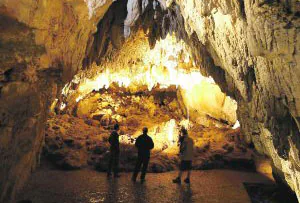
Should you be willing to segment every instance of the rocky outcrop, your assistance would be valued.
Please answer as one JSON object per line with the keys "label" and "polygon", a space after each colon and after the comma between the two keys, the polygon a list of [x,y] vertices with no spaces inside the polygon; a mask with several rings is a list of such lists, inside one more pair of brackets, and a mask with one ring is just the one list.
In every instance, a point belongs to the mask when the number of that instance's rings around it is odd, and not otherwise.
{"label": "rocky outcrop", "polygon": [[50,104],[59,93],[65,82],[71,79],[80,68],[86,52],[88,42],[91,36],[96,30],[96,26],[110,5],[112,1],[91,1],[77,0],[73,1],[47,0],[43,1],[25,0],[18,1],[2,0],[0,4],[0,116],[0,202],[12,202],[16,192],[22,187],[32,171],[37,166],[44,138],[44,128]]}
{"label": "rocky outcrop", "polygon": [[[109,148],[108,137],[110,133],[109,123],[95,122],[97,120],[89,119],[84,119],[64,114],[49,118],[47,122],[45,142],[43,153],[45,157],[61,169],[67,170],[71,170],[89,167],[106,173],[109,159]],[[120,171],[133,171],[137,156],[137,150],[133,144],[137,136],[140,135],[142,127],[146,125],[149,127],[149,134],[153,139],[155,144],[148,170],[151,172],[164,172],[176,169],[179,161],[178,152],[178,147],[175,141],[170,142],[168,138],[168,131],[171,126],[173,133],[177,138],[176,126],[172,126],[179,122],[168,121],[173,113],[164,107],[156,107],[156,116],[151,116],[147,109],[140,109],[149,98],[142,96],[139,99],[145,101],[138,104],[137,101],[126,104],[131,107],[127,119],[119,122],[120,126],[120,148],[121,152],[120,161]],[[242,136],[239,129],[234,130],[224,126],[221,128],[211,127],[207,128],[199,124],[194,123],[189,131],[189,135],[194,139],[195,145],[195,156],[193,164],[193,168],[197,170],[216,169],[223,168],[249,170],[255,170],[253,157],[255,154],[252,149],[248,148],[242,140]],[[131,96],[133,100],[138,100],[137,96]],[[164,113],[167,118],[162,118]],[[105,103],[99,101],[98,104]],[[124,96],[121,100],[125,100]],[[139,115],[142,111],[143,115]]]}
{"label": "rocky outcrop", "polygon": [[[253,142],[258,151],[272,158],[273,162],[273,171],[292,188],[300,199],[299,149],[300,145],[299,132],[299,87],[299,46],[300,5],[298,1],[263,1],[259,0],[255,1],[247,0],[221,1],[217,0],[197,1],[175,0],[176,4],[166,1],[159,4],[156,0],[151,6],[133,10],[126,19],[136,19],[136,10],[139,10],[140,19],[135,21],[148,33],[150,46],[154,47],[156,41],[161,38],[165,38],[166,34],[174,32],[178,39],[183,39],[190,47],[196,61],[204,75],[211,75],[226,94],[238,101],[238,117],[241,122],[243,131],[246,135],[249,143]],[[136,6],[144,5],[144,1]]]}
{"label": "rocky outcrop", "polygon": [[[207,116],[232,125],[236,122],[236,102],[224,94],[211,78],[202,77],[198,67],[194,66],[192,60],[186,49],[183,41],[179,41],[173,36],[169,36],[155,44],[154,48],[151,50],[148,44],[148,39],[143,31],[139,30],[126,40],[117,51],[111,47],[101,51],[106,53],[100,60],[98,65],[94,64],[90,66],[88,70],[84,70],[77,74],[70,84],[66,86],[64,95],[63,103],[67,105],[62,112],[75,115],[73,109],[77,106],[77,116],[82,117],[88,111],[96,106],[97,97],[94,102],[86,100],[85,96],[94,91],[99,91],[104,87],[114,89],[119,92],[134,93],[142,93],[153,94],[159,89],[173,92],[178,94],[182,101],[182,109],[187,117],[194,121],[199,120],[203,125]],[[105,15],[102,21],[105,21],[106,17],[111,15]],[[95,57],[94,52],[90,57]]]}
{"label": "rocky outcrop", "polygon": [[[299,151],[300,147],[298,118],[300,112],[298,108],[300,91],[298,87],[300,74],[299,67],[300,56],[299,51],[299,29],[300,21],[296,4],[286,5],[275,2],[244,1],[244,5],[237,1],[235,5],[215,5],[216,13],[211,10],[203,9],[207,16],[202,18],[208,28],[204,29],[209,32],[201,32],[196,30],[199,39],[207,48],[216,64],[222,67],[230,77],[226,78],[226,83],[231,84],[232,77],[238,103],[238,117],[242,124],[243,131],[254,144],[257,150],[272,158],[275,172],[282,171],[281,178],[287,182],[300,198],[300,172]],[[205,5],[200,5],[195,8],[205,8]],[[186,19],[189,15],[183,13]],[[192,21],[193,17],[188,18]]]}
{"label": "rocky outcrop", "polygon": [[[202,1],[198,2],[179,0],[177,2],[185,22],[184,26],[190,38],[186,41],[197,38],[191,46],[196,59],[203,70],[214,78],[223,90],[236,99],[238,103],[238,117],[242,125],[243,132],[247,134],[248,143],[253,142],[258,151],[271,157],[273,161],[275,174],[280,171],[279,176],[293,189],[300,198],[299,141],[299,97],[300,93],[298,88],[300,71],[299,66],[300,57],[299,52],[299,27],[300,23],[299,14],[300,9],[299,2],[293,1],[225,1]],[[203,56],[213,59],[213,64],[203,61]]]}

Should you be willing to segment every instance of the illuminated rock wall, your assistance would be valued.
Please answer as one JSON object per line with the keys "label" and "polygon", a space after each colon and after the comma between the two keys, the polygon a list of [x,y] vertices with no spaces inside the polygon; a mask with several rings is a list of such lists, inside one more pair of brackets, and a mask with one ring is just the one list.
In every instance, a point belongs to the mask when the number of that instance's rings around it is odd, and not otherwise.
{"label": "illuminated rock wall", "polygon": [[[300,200],[300,153],[299,118],[300,92],[299,85],[300,70],[299,66],[300,58],[299,50],[300,46],[299,40],[300,34],[299,29],[300,21],[299,16],[300,8],[299,1],[261,1],[255,0],[235,1],[221,1],[215,0],[197,1],[177,0],[186,23],[185,30],[190,34],[194,33],[208,53],[214,61],[214,65],[222,68],[221,74],[211,75],[227,93],[235,95],[238,105],[238,119],[240,120],[243,132],[247,135],[249,141],[253,141],[256,149],[272,158],[274,165],[274,170],[297,194]],[[218,68],[211,66],[211,72]]]}
{"label": "illuminated rock wall", "polygon": [[[147,25],[150,45],[154,46],[157,40],[165,37],[167,33],[174,31],[177,37],[184,40],[190,47],[203,75],[211,75],[222,90],[237,100],[238,104],[238,118],[241,122],[242,128],[247,137],[248,143],[253,142],[257,150],[272,158],[274,164],[273,171],[295,191],[300,200],[300,160],[299,117],[300,91],[298,87],[300,82],[299,60],[300,62],[299,48],[300,2],[295,0],[283,1],[246,0],[242,1],[238,0],[210,0],[200,1],[176,0],[176,5],[170,1],[161,1],[161,8],[156,7],[154,12],[149,12],[145,9],[140,9],[140,13]],[[129,12],[127,18],[134,21],[136,12]],[[142,27],[145,29],[145,23]]]}
{"label": "illuminated rock wall", "polygon": [[236,112],[237,106],[236,102],[229,97],[222,93],[219,87],[215,84],[210,83],[206,81],[202,81],[201,83],[194,86],[190,89],[181,89],[182,98],[186,108],[188,109],[189,117],[192,120],[204,125],[209,126],[210,124],[206,122],[206,117],[207,115],[218,120],[224,121],[231,125],[235,123],[237,119],[236,118]]}
{"label": "illuminated rock wall", "polygon": [[50,105],[66,81],[70,80],[76,72],[80,69],[90,37],[96,30],[96,25],[110,5],[112,1],[56,0],[45,0],[41,1],[29,0],[0,0],[0,7],[0,121],[0,202],[11,202],[16,193],[24,184],[32,171],[37,165],[44,138],[44,129],[48,111]]}
{"label": "illuminated rock wall", "polygon": [[183,41],[177,41],[175,37],[170,35],[156,43],[153,49],[149,47],[146,36],[143,32],[138,32],[124,43],[121,49],[116,52],[113,50],[109,50],[108,57],[105,57],[98,67],[95,63],[88,71],[84,70],[76,76],[72,83],[76,84],[77,89],[73,91],[69,88],[73,85],[68,84],[64,89],[63,93],[66,98],[65,103],[69,104],[63,108],[69,108],[69,113],[73,111],[75,101],[79,101],[94,90],[98,90],[102,88],[107,88],[115,83],[120,87],[126,87],[128,92],[134,92],[143,91],[145,86],[150,90],[158,85],[161,88],[167,88],[174,85],[178,88],[173,91],[179,91],[185,107],[184,112],[186,112],[184,116],[188,116],[194,121],[198,120],[202,125],[208,125],[205,120],[207,116],[233,124],[236,122],[236,102],[229,97],[226,96],[214,82],[212,78],[207,78],[202,76],[198,68],[194,64],[191,57],[188,52]]}

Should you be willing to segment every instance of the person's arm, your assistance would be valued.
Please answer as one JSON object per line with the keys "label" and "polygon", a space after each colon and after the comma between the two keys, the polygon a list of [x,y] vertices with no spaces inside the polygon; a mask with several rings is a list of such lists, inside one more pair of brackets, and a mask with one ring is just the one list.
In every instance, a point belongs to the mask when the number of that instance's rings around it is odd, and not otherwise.
{"label": "person's arm", "polygon": [[136,140],[135,145],[136,148],[139,148],[140,146],[140,138],[139,136]]}
{"label": "person's arm", "polygon": [[194,155],[194,140],[192,140],[192,151]]}
{"label": "person's arm", "polygon": [[112,145],[113,141],[113,138],[111,133],[108,139],[109,144]]}
{"label": "person's arm", "polygon": [[185,153],[187,148],[187,144],[185,140],[183,140],[180,146],[180,154],[184,154]]}
{"label": "person's arm", "polygon": [[178,142],[178,146],[180,146],[182,144],[184,137],[182,136],[180,136]]}
{"label": "person's arm", "polygon": [[194,150],[194,142],[192,138],[191,141],[191,145],[190,143],[191,146],[189,147],[193,148],[191,150],[191,157],[193,160],[194,156],[194,153],[195,155]]}
{"label": "person's arm", "polygon": [[118,140],[117,134],[113,132],[111,135],[111,140],[110,145],[111,143],[112,148],[117,148],[117,144]]}
{"label": "person's arm", "polygon": [[183,151],[186,151],[188,146],[188,143],[187,142],[183,142]]}

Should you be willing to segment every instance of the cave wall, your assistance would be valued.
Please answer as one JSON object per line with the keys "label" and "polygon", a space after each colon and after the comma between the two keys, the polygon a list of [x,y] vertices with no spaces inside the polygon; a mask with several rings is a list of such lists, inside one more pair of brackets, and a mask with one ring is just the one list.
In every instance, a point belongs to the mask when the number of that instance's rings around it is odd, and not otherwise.
{"label": "cave wall", "polygon": [[[93,64],[89,66],[89,69],[85,69],[79,72],[72,81],[64,90],[63,103],[67,105],[60,111],[63,113],[73,114],[79,100],[84,99],[89,93],[110,86],[116,89],[118,85],[121,92],[124,88],[129,92],[133,93],[155,88],[157,84],[164,87],[168,87],[177,85],[182,88],[176,88],[182,99],[184,113],[188,110],[187,117],[193,121],[196,121],[204,125],[210,125],[211,118],[233,125],[236,121],[236,102],[222,92],[218,86],[209,78],[204,78],[200,73],[198,67],[193,65],[194,64],[190,56],[185,47],[185,43],[170,35],[167,38],[156,43],[154,48],[150,49],[147,36],[142,30],[138,30],[125,40],[120,47],[116,49],[112,46],[103,47],[106,51],[104,55],[98,59],[99,65]],[[94,57],[97,55],[95,51],[99,54],[105,51],[99,51],[96,47],[92,55],[87,56]],[[176,67],[171,67],[170,63],[176,61]],[[100,46],[95,42],[94,47]],[[57,103],[57,110],[61,104]],[[105,14],[103,22],[107,19]],[[176,78],[173,78],[174,74],[176,74]],[[89,61],[93,61],[90,57]],[[120,32],[121,37],[123,32]],[[103,37],[102,39],[108,39]]]}
{"label": "cave wall", "polygon": [[49,107],[51,103],[60,91],[64,84],[72,78],[82,66],[82,61],[86,53],[89,42],[93,40],[92,35],[96,30],[96,26],[108,8],[112,1],[82,0],[71,1],[67,0],[45,0],[41,1],[29,0],[0,0],[0,7],[0,164],[0,202],[13,202],[16,194],[23,186],[31,173],[38,163],[40,153],[44,138],[44,129]]}
{"label": "cave wall", "polygon": [[[152,12],[145,12],[141,14],[142,18],[143,28],[148,31],[150,45],[154,46],[156,40],[165,37],[166,33],[175,32],[178,39],[183,39],[190,47],[195,60],[203,75],[211,75],[225,93],[235,99],[238,103],[238,118],[248,143],[254,142],[257,151],[270,157],[273,161],[274,176],[291,187],[300,199],[300,165],[299,108],[300,82],[299,78],[300,74],[299,64],[300,56],[299,51],[300,2],[295,0],[282,1],[246,0],[212,0],[200,1],[176,0],[175,2],[167,1],[159,8]],[[131,19],[135,17],[133,12]]]}
{"label": "cave wall", "polygon": [[211,71],[221,68],[220,74],[211,74],[223,89],[223,90],[236,99],[238,103],[238,118],[249,143],[252,141],[258,151],[272,158],[274,171],[294,190],[300,200],[300,139],[299,135],[300,95],[299,85],[300,81],[300,55],[299,51],[300,45],[300,20],[299,16],[300,6],[300,1],[264,1],[260,0],[228,1],[209,0],[205,1],[197,1],[177,0],[182,15],[185,20],[185,29],[189,36],[197,36],[202,48],[203,46],[213,60],[214,66],[210,66]]}

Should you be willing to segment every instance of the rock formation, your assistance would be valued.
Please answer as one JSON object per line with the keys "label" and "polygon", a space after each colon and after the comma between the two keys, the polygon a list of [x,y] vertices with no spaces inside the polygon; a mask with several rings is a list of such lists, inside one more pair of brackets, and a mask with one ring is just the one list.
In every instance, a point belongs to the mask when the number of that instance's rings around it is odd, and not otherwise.
{"label": "rock formation", "polygon": [[[155,89],[151,91],[132,93],[127,92],[125,88],[120,88],[115,85],[107,89],[102,89],[98,92],[93,92],[88,95],[77,103],[74,113],[76,116],[67,114],[51,116],[47,121],[46,130],[45,144],[43,148],[43,157],[49,160],[61,169],[70,170],[88,167],[94,169],[101,171],[106,171],[109,158],[109,145],[107,141],[113,127],[117,122],[120,126],[120,141],[121,145],[120,168],[121,171],[133,171],[135,165],[136,153],[136,149],[134,143],[136,139],[141,133],[144,126],[148,126],[148,133],[152,138],[155,144],[149,168],[150,172],[162,172],[174,170],[178,164],[178,146],[177,146],[180,124],[185,124],[189,125],[189,136],[192,137],[195,143],[195,156],[193,166],[194,169],[205,169],[228,168],[254,170],[255,168],[253,156],[257,156],[253,149],[248,148],[244,141],[239,129],[233,129],[227,124],[218,122],[214,119],[207,117],[205,122],[197,123],[192,121],[184,120],[183,112],[178,101],[177,95],[174,88],[170,88],[166,90],[159,89]],[[205,128],[205,125],[210,122],[211,126]]]}
{"label": "rock formation", "polygon": [[96,26],[110,5],[111,1],[104,2],[100,5],[81,0],[71,1],[50,0],[42,1],[24,0],[18,1],[0,0],[0,28],[0,55],[1,59],[0,80],[0,136],[0,189],[0,201],[7,202],[15,196],[16,191],[22,187],[38,162],[44,139],[44,129],[50,105],[66,82],[73,78],[73,76],[81,67],[89,39],[96,30]]}
{"label": "rock formation", "polygon": [[299,13],[300,9],[299,2],[293,1],[205,1],[193,3],[189,1],[177,1],[186,23],[186,29],[188,33],[196,33],[197,37],[214,61],[214,65],[222,68],[224,74],[215,77],[225,77],[220,86],[229,94],[233,94],[238,103],[238,119],[240,120],[243,132],[247,135],[249,142],[253,142],[258,151],[272,158],[274,172],[292,188],[300,199],[299,143],[299,87],[299,62],[300,58],[299,51],[300,46],[299,41]]}
{"label": "rock formation", "polygon": [[[30,173],[36,166],[43,141],[45,122],[52,101],[60,96],[61,89],[82,67],[87,68],[94,62],[99,63],[110,43],[116,49],[123,45],[123,34],[128,35],[130,29],[133,34],[138,29],[143,29],[148,34],[150,47],[154,47],[156,40],[166,37],[167,33],[174,33],[178,39],[183,39],[190,48],[197,65],[204,75],[213,77],[223,91],[237,101],[238,105],[237,115],[249,143],[253,142],[257,151],[270,157],[273,161],[273,171],[278,179],[287,183],[300,199],[300,137],[299,133],[300,99],[300,70],[299,66],[300,60],[299,48],[300,3],[296,0],[212,0],[198,1],[194,0],[158,1],[139,1],[130,0],[125,3],[120,1],[88,0],[45,0],[41,1],[27,0],[0,0],[0,51],[1,55],[0,84],[0,201],[9,201],[24,184]],[[125,31],[123,22],[126,18]]]}

